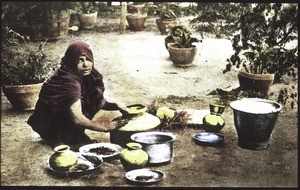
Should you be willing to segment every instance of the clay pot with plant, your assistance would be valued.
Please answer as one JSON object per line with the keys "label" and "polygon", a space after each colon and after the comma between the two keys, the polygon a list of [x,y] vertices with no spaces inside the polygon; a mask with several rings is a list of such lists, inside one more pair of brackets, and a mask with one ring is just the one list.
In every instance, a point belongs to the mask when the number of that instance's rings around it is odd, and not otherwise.
{"label": "clay pot with plant", "polygon": [[183,67],[187,67],[191,65],[194,59],[197,52],[197,47],[192,43],[198,43],[203,41],[192,36],[192,32],[191,31],[188,27],[181,25],[176,25],[171,27],[169,33],[172,38],[175,41],[166,44],[170,55],[170,58],[175,66]]}
{"label": "clay pot with plant", "polygon": [[146,7],[139,5],[131,5],[130,8],[131,6],[130,10],[134,10],[135,11],[130,11],[131,13],[126,15],[126,19],[129,25],[129,28],[134,31],[141,31],[145,29],[145,25],[147,18]]}
{"label": "clay pot with plant", "polygon": [[85,29],[90,29],[94,28],[95,24],[97,20],[98,13],[99,7],[97,6],[97,2],[87,2],[81,1],[83,2],[76,2],[78,3],[77,7],[78,11],[78,17],[80,24],[80,28]]}
{"label": "clay pot with plant", "polygon": [[1,62],[2,66],[1,73],[1,78],[2,88],[5,95],[13,107],[13,108],[21,110],[30,110],[34,109],[37,100],[39,92],[45,79],[52,70],[46,55],[44,52],[43,48],[46,42],[35,43],[38,47],[29,46],[28,42],[28,37],[23,36],[7,27],[2,27],[2,47]]}
{"label": "clay pot with plant", "polygon": [[298,55],[298,46],[293,47],[289,47],[288,43],[297,39],[297,6],[291,4],[287,5],[283,5],[279,3],[274,3],[272,4],[257,4],[241,14],[238,27],[241,32],[233,37],[232,42],[234,53],[227,61],[226,69],[222,72],[225,73],[229,71],[235,66],[238,71],[238,77],[241,90],[249,90],[266,94],[269,90],[273,82],[280,82],[281,78],[285,75],[296,77],[297,75]]}
{"label": "clay pot with plant", "polygon": [[150,6],[150,8],[154,13],[160,17],[156,19],[156,23],[161,34],[163,35],[167,34],[167,30],[168,26],[176,25],[177,23],[177,15],[180,15],[180,8],[177,4],[171,3],[161,3],[161,4],[154,5],[156,4]]}

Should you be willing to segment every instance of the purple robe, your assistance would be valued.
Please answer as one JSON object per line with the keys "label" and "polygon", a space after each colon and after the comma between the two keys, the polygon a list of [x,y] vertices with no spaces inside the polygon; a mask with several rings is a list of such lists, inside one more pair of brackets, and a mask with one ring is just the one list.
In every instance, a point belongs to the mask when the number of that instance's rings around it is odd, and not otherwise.
{"label": "purple robe", "polygon": [[102,80],[102,76],[94,67],[90,75],[82,77],[82,78],[77,75],[77,64],[80,56],[85,55],[88,59],[94,63],[93,54],[88,44],[83,41],[79,40],[70,44],[61,61],[61,66],[55,70],[53,74],[45,81],[40,92],[38,101],[36,105],[34,113],[29,118],[27,122],[32,128],[36,132],[49,144],[53,146],[60,144],[67,144],[69,145],[83,143],[92,143],[91,139],[84,133],[85,128],[81,126],[75,125],[70,115],[70,108],[73,103],[80,99],[82,106],[82,111],[85,116],[90,119],[103,107],[106,101],[103,96],[105,88]]}

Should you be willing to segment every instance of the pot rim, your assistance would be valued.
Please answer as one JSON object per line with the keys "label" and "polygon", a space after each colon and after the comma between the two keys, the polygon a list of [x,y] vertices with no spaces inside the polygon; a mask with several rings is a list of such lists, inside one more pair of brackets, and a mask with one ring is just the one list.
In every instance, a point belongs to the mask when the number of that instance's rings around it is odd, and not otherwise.
{"label": "pot rim", "polygon": [[33,87],[42,86],[44,82],[40,82],[40,83],[31,84],[17,85],[13,85],[3,84],[2,87],[5,88],[13,88],[28,87]]}
{"label": "pot rim", "polygon": [[[174,141],[176,137],[176,136],[171,133],[167,132],[159,132],[155,131],[153,132],[142,132],[136,133],[132,135],[131,135],[130,139],[134,141],[142,144],[152,145],[153,144],[163,144]],[[140,140],[135,139],[135,137],[140,136],[151,136],[154,135],[158,135],[171,137],[171,139],[163,142],[153,142],[155,143],[144,142]]]}
{"label": "pot rim", "polygon": [[70,150],[70,146],[68,145],[62,144],[60,145],[59,145],[53,148],[55,149],[52,149],[56,152],[62,152],[68,150]]}
{"label": "pot rim", "polygon": [[94,12],[87,13],[83,12],[79,13],[79,15],[84,16],[93,16],[98,14],[98,12],[96,11]]}
{"label": "pot rim", "polygon": [[[242,98],[244,99],[236,100],[230,103],[230,107],[234,110],[245,113],[250,114],[260,115],[261,114],[267,114],[280,112],[283,106],[275,101],[270,100],[266,99],[258,98]],[[248,100],[255,102],[259,102],[271,104],[275,106],[274,109],[271,110],[267,112],[265,111],[259,110],[256,112],[251,111],[253,110],[247,111],[246,111],[238,107],[237,102],[247,101]]]}
{"label": "pot rim", "polygon": [[169,48],[176,49],[185,50],[196,49],[198,48],[194,45],[192,45],[192,47],[187,48],[183,48],[173,47],[177,44],[173,42],[169,42],[171,43],[167,43],[167,47]]}
{"label": "pot rim", "polygon": [[274,80],[274,78],[275,74],[265,73],[267,74],[258,74],[248,73],[244,71],[240,71],[239,70],[238,75],[248,78],[250,78],[256,80]]}
{"label": "pot rim", "polygon": [[166,18],[164,19],[160,18],[156,18],[156,21],[161,21],[159,22],[164,21],[177,21],[177,18]]}

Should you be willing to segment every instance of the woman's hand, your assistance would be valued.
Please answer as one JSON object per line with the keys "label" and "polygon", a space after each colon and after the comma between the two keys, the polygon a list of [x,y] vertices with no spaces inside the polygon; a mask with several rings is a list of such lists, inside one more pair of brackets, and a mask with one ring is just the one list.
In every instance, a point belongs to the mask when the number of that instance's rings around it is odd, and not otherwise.
{"label": "woman's hand", "polygon": [[117,102],[109,102],[107,100],[103,108],[101,109],[108,110],[117,110],[121,112],[123,116],[124,115],[129,115],[129,110],[123,103]]}
{"label": "woman's hand", "polygon": [[117,126],[118,125],[114,122],[108,122],[102,123],[92,120],[91,120],[84,116],[82,112],[81,101],[79,100],[77,101],[71,105],[70,110],[71,115],[72,119],[76,125],[79,125],[87,129],[104,132],[108,132],[116,128]]}
{"label": "woman's hand", "polygon": [[118,103],[117,104],[118,109],[122,114],[123,115],[129,115],[129,107],[128,109],[125,105]]}

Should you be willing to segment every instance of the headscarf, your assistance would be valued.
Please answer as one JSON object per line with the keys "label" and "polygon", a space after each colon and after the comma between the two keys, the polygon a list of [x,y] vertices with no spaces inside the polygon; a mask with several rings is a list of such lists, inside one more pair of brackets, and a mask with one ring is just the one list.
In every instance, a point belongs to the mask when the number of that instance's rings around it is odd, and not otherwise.
{"label": "headscarf", "polygon": [[88,43],[82,40],[77,40],[73,42],[72,42],[67,49],[64,56],[61,60],[61,65],[65,66],[71,69],[75,72],[77,71],[77,65],[80,56],[85,55],[90,61],[94,63],[94,59],[92,51]]}
{"label": "headscarf", "polygon": [[65,109],[69,109],[72,104],[78,100],[81,99],[83,113],[89,118],[93,117],[94,114],[103,106],[104,102],[103,94],[105,89],[102,79],[102,75],[93,67],[91,74],[87,76],[81,77],[77,75],[77,64],[81,55],[85,55],[90,61],[94,63],[94,59],[92,51],[88,43],[82,40],[78,40],[71,43],[68,47],[61,61],[61,66],[44,82],[43,87],[40,93],[39,100],[44,103],[50,105],[53,112],[57,112]]}

